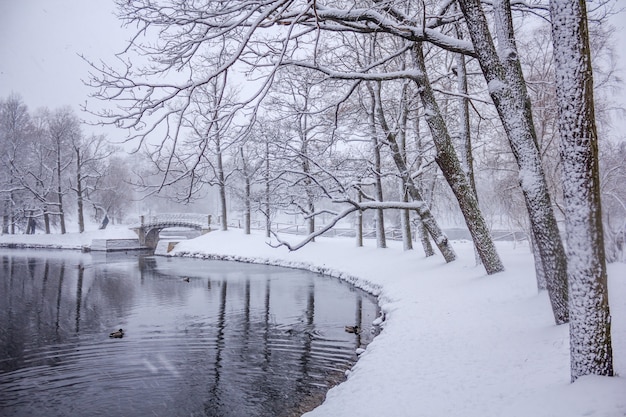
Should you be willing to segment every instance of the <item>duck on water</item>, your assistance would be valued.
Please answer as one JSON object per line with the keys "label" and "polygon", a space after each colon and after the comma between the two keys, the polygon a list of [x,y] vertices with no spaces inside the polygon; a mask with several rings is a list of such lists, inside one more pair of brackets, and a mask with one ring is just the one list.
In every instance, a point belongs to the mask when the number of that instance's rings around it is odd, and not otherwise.
{"label": "duck on water", "polygon": [[118,331],[110,333],[109,336],[111,338],[123,338],[124,334],[124,333],[123,329],[119,329]]}

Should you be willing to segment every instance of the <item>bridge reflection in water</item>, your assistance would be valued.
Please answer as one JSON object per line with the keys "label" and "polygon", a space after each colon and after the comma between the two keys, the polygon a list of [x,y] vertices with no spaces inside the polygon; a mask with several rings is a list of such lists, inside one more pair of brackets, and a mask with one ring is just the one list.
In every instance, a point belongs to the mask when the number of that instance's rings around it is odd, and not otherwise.
{"label": "bridge reflection in water", "polygon": [[[298,270],[215,261],[110,255],[86,255],[11,251],[2,253],[0,288],[0,407],[6,415],[35,415],[45,409],[47,415],[138,415],[285,416],[298,415],[320,403],[327,389],[344,378],[343,374],[355,361],[355,349],[366,345],[373,337],[371,322],[379,315],[375,299],[337,280]],[[357,335],[344,332],[345,324],[360,324],[364,330]],[[108,339],[108,332],[123,327],[127,335],[122,339]],[[182,280],[182,275],[190,278],[188,283]]]}

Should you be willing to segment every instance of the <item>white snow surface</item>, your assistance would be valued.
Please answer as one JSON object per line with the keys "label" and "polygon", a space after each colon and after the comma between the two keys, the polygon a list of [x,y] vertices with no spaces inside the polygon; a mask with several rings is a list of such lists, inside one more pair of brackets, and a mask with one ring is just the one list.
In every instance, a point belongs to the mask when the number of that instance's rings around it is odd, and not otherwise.
{"label": "white snow surface", "polygon": [[[170,254],[237,260],[309,269],[341,278],[377,295],[384,315],[383,330],[366,348],[344,382],[330,390],[323,404],[305,415],[309,417],[376,416],[519,417],[609,417],[626,416],[626,264],[610,264],[608,270],[614,358],[616,377],[585,376],[570,384],[569,345],[568,325],[555,326],[547,294],[537,292],[532,257],[527,246],[501,242],[497,246],[506,268],[505,272],[487,277],[482,267],[474,266],[474,252],[470,242],[462,241],[452,242],[459,259],[447,265],[440,255],[426,258],[421,250],[403,251],[401,242],[389,242],[389,249],[376,249],[374,241],[366,241],[366,247],[356,248],[353,239],[322,238],[295,252],[269,246],[261,234],[244,235],[239,229],[226,232],[212,232],[195,239],[180,242]],[[36,235],[38,244],[77,248],[84,245],[88,237],[103,238],[102,233],[94,231],[81,235]],[[0,243],[25,241],[36,237],[0,235]],[[128,237],[127,231],[121,228],[106,231],[107,237]]]}

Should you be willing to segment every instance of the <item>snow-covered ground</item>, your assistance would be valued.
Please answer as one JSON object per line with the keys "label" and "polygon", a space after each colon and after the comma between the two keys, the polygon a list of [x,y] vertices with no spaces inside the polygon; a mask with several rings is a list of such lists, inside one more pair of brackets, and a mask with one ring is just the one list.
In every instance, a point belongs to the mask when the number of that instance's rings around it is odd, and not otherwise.
{"label": "snow-covered ground", "polygon": [[[179,243],[171,254],[229,259],[305,268],[343,278],[379,296],[379,302],[385,317],[381,334],[367,347],[345,382],[330,390],[324,403],[305,416],[310,417],[394,416],[497,417],[529,416],[540,417],[626,416],[626,264],[609,264],[609,284],[615,371],[619,376],[613,378],[589,376],[570,384],[568,327],[555,325],[546,293],[537,293],[532,259],[527,246],[501,242],[498,247],[507,271],[493,276],[486,276],[482,267],[475,266],[472,245],[468,242],[454,242],[459,259],[447,265],[440,256],[425,258],[420,250],[404,252],[394,241],[389,249],[376,249],[371,241],[362,248],[356,248],[352,239],[322,238],[298,251],[290,253],[284,248],[272,249],[261,234],[246,236],[238,229],[225,232],[213,232],[195,239]],[[42,245],[50,243],[62,247],[82,247],[92,238],[104,238],[99,231],[80,235],[0,236],[0,244],[10,241],[28,243],[25,238]],[[106,231],[107,237],[130,237],[126,229],[116,228]]]}

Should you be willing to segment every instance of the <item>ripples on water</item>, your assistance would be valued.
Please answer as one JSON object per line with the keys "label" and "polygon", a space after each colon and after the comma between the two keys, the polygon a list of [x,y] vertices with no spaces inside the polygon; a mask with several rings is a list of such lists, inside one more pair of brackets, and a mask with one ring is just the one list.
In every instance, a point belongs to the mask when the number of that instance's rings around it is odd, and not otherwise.
{"label": "ripples on water", "polygon": [[[149,416],[287,416],[298,415],[320,403],[326,391],[340,380],[356,359],[355,349],[366,345],[373,337],[372,322],[378,314],[375,299],[337,280],[304,271],[266,266],[203,260],[96,254],[92,255],[42,252],[0,251],[0,415],[5,416]],[[360,324],[364,330],[358,335],[346,333],[343,327],[348,324]],[[126,332],[123,339],[110,339],[107,334],[121,327]]]}

